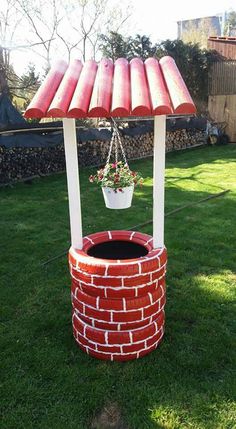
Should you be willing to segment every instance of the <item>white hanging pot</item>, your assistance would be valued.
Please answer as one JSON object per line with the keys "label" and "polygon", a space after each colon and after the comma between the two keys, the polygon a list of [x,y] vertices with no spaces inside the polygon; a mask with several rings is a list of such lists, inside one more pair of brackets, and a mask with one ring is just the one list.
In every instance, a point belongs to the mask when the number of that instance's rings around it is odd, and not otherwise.
{"label": "white hanging pot", "polygon": [[131,206],[134,189],[134,185],[129,186],[124,188],[120,188],[120,192],[117,188],[116,193],[113,188],[107,187],[102,187],[102,190],[105,202],[106,207],[110,209],[125,209],[130,207]]}

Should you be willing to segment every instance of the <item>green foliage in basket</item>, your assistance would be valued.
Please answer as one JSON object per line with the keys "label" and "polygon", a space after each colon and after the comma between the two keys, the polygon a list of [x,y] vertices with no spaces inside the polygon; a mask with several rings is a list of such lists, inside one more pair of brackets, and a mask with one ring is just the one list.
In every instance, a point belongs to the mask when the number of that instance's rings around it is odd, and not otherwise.
{"label": "green foliage in basket", "polygon": [[103,169],[98,170],[96,175],[90,175],[89,180],[91,183],[95,183],[103,187],[109,187],[115,190],[115,192],[119,191],[122,192],[122,189],[133,185],[135,186],[139,185],[141,186],[143,182],[143,179],[138,172],[130,170],[128,164],[121,161],[117,163],[111,163],[107,164]]}

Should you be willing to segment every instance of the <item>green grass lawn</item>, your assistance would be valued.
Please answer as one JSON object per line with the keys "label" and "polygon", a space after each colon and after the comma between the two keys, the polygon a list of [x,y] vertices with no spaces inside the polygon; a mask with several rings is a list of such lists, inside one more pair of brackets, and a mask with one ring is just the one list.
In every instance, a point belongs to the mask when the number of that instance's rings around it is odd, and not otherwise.
{"label": "green grass lawn", "polygon": [[[1,257],[1,365],[3,373],[1,379],[2,429],[52,429],[56,428],[81,429],[143,429],[147,428],[180,429],[236,429],[236,325],[235,321],[236,253],[236,144],[223,147],[207,147],[168,154],[166,174],[166,212],[229,188],[227,195],[184,210],[166,218],[165,227],[165,241],[169,256],[167,282],[166,333],[159,349],[142,359],[126,363],[114,363],[95,360],[78,349],[73,339],[71,325],[70,282],[66,254],[46,265],[41,263],[66,250],[70,243],[66,178],[64,174],[35,180],[30,184],[19,184],[11,188],[1,189],[0,243]],[[85,168],[81,172],[81,178],[84,233],[90,233],[106,229],[127,229],[152,217],[152,160],[135,161],[131,166],[139,170],[145,178],[144,186],[136,191],[132,209],[120,212],[104,209],[101,191],[89,184],[87,178],[94,170]],[[152,234],[151,225],[141,231]]]}

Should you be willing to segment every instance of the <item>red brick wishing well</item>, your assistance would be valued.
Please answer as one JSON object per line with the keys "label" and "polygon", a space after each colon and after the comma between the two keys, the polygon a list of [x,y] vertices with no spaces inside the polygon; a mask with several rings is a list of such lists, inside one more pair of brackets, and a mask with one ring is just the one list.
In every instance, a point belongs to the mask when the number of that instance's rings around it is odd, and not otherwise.
{"label": "red brick wishing well", "polygon": [[[71,294],[73,310],[73,331],[75,339],[81,348],[94,357],[111,360],[130,360],[143,356],[156,348],[160,342],[164,333],[164,326],[165,316],[164,312],[165,300],[165,277],[167,257],[165,247],[153,249],[153,240],[151,236],[137,232],[125,231],[111,231],[89,235],[84,238],[83,249],[79,251],[71,248],[69,254],[70,271],[72,279]],[[102,259],[89,256],[90,250],[103,243],[107,244],[123,242],[123,247],[132,243],[144,249],[145,256],[133,259],[110,259]]]}
{"label": "red brick wishing well", "polygon": [[[62,117],[63,127],[70,216],[71,246],[69,253],[69,261],[72,280],[71,292],[73,312],[72,319],[74,337],[81,349],[98,358],[112,360],[128,360],[138,358],[148,353],[157,347],[163,337],[165,320],[164,309],[166,299],[165,295],[166,249],[164,243],[164,191],[165,155],[166,115],[182,114],[186,115],[196,113],[196,108],[174,60],[170,57],[164,57],[159,60],[150,57],[144,62],[139,58],[134,58],[130,62],[123,58],[117,59],[114,63],[109,59],[103,59],[98,63],[92,59],[83,63],[79,60],[73,60],[69,65],[62,61],[58,62],[50,71],[25,112],[27,118]],[[153,237],[138,232],[122,231],[110,231],[93,234],[83,238],[80,193],[76,127],[75,118],[99,117],[114,118],[112,117],[154,116],[153,187]]]}

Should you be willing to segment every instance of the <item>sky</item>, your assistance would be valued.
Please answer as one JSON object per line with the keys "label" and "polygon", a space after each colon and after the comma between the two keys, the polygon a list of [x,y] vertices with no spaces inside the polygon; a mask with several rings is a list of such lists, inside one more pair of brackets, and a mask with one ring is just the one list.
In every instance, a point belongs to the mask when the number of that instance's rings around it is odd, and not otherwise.
{"label": "sky", "polygon": [[[161,40],[177,38],[177,21],[180,20],[216,15],[233,9],[236,10],[236,0],[198,0],[194,1],[188,0],[171,0],[167,1],[149,0],[121,0],[123,4],[131,5],[133,10],[126,32],[128,31],[132,35],[138,33],[148,35],[154,43]],[[31,53],[24,52],[24,55],[20,52],[15,51],[13,60],[15,69],[17,73],[22,74],[27,68],[27,64],[31,61],[36,64],[36,69],[39,70],[43,67],[39,57]],[[113,0],[109,0],[110,4]]]}
{"label": "sky", "polygon": [[164,1],[152,0],[144,0],[142,1],[138,0],[133,2],[134,8],[133,19],[137,22],[137,26],[140,30],[140,32],[151,36],[152,41],[164,40],[169,38],[174,40],[177,36],[177,21],[182,20],[215,15],[231,9],[236,10],[236,0],[198,0],[194,1],[188,0],[168,0]]}

